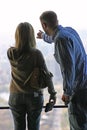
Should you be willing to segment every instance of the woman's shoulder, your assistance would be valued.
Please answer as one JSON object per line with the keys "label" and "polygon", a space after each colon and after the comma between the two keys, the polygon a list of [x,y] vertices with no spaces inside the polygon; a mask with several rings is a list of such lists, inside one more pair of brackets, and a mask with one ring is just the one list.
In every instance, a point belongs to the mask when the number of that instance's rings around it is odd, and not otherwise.
{"label": "woman's shoulder", "polygon": [[14,54],[17,50],[15,47],[10,47],[9,49],[8,47],[7,54],[9,56],[10,56]]}
{"label": "woman's shoulder", "polygon": [[42,55],[41,49],[40,51],[38,48],[33,48],[31,52],[32,53],[38,55]]}
{"label": "woman's shoulder", "polygon": [[44,57],[41,51],[42,50],[40,50],[36,48],[32,50],[32,54],[31,54],[33,58],[38,60],[38,62],[42,62],[44,59]]}
{"label": "woman's shoulder", "polygon": [[16,52],[18,50],[14,47],[9,47],[7,51],[8,52]]}

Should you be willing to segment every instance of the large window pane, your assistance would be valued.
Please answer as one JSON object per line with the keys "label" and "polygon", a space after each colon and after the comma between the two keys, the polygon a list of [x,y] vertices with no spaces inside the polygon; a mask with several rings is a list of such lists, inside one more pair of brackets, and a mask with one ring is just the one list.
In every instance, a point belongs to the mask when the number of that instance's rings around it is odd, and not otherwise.
{"label": "large window pane", "polygon": [[[40,127],[41,130],[69,130],[69,127],[67,115],[67,109],[65,108],[61,108],[63,109],[59,108],[59,109],[56,108],[54,109],[50,112],[46,113],[44,111],[44,109],[43,109],[41,118]],[[0,108],[0,130],[13,130],[13,119],[11,113],[9,109],[5,110],[1,110]]]}

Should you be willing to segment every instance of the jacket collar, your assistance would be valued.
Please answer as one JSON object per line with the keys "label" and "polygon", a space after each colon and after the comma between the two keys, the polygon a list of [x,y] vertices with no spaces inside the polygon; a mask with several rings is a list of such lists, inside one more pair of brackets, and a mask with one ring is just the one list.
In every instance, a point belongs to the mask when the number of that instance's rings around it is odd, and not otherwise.
{"label": "jacket collar", "polygon": [[56,38],[57,35],[58,37],[58,33],[63,27],[61,25],[58,25],[55,30],[55,32],[52,38],[54,41]]}

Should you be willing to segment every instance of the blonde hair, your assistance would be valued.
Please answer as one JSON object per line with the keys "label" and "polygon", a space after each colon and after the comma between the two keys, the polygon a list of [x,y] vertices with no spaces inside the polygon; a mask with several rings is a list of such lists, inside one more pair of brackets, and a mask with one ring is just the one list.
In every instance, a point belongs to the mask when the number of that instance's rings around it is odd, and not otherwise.
{"label": "blonde hair", "polygon": [[36,47],[36,43],[35,38],[34,30],[31,24],[27,22],[23,22],[25,23],[20,23],[17,27],[15,33],[15,47],[21,51],[21,52],[25,52],[29,51],[32,47],[35,48]]}

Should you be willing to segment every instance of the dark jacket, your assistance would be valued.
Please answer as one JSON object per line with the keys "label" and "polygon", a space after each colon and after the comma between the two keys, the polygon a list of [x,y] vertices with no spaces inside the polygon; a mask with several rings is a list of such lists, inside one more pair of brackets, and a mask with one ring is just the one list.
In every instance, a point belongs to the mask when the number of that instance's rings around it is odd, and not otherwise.
{"label": "dark jacket", "polygon": [[[24,83],[33,70],[35,66],[45,69],[45,71],[49,72],[48,71],[48,70],[46,66],[44,58],[40,50],[36,49],[32,49],[30,52],[26,52],[22,54],[14,47],[12,47],[8,49],[7,54],[9,60],[11,65],[11,73],[12,77],[10,85],[10,92],[14,92],[19,93],[17,92],[29,93],[31,91],[37,91],[33,89],[28,85],[29,86],[24,85]],[[52,80],[51,78],[47,80],[48,84],[48,91],[50,94],[54,92],[55,92],[54,89],[53,82],[52,84]]]}

